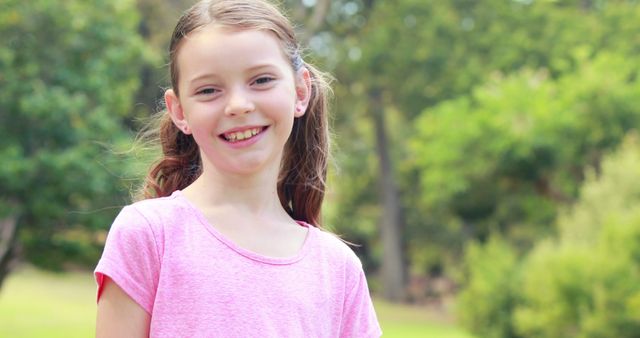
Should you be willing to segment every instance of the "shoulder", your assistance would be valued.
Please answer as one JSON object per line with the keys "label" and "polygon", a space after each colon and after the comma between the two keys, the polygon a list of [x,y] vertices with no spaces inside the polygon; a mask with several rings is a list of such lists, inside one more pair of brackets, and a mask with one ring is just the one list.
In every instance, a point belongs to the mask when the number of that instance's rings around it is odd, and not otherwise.
{"label": "shoulder", "polygon": [[185,215],[189,210],[180,199],[177,193],[170,196],[139,201],[124,207],[113,222],[108,232],[105,244],[105,255],[109,256],[113,252],[144,253],[148,256],[160,257],[164,251],[166,239],[180,236],[180,222],[186,219]]}
{"label": "shoulder", "polygon": [[148,199],[137,201],[124,208],[129,208],[133,209],[142,214],[155,213],[167,214],[171,214],[177,212],[183,211],[184,207],[180,194],[176,192],[172,193],[174,194],[168,196]]}
{"label": "shoulder", "polygon": [[179,194],[175,193],[169,196],[142,200],[133,203],[124,207],[118,216],[118,218],[124,218],[148,224],[149,225],[158,225],[162,223],[181,219],[189,211],[187,207],[181,199]]}
{"label": "shoulder", "polygon": [[319,228],[313,228],[316,234],[318,245],[325,253],[333,259],[343,263],[348,270],[361,270],[362,266],[361,261],[347,242],[331,231]]}
{"label": "shoulder", "polygon": [[188,208],[181,200],[178,194],[173,194],[170,196],[150,199],[138,201],[128,205],[123,208],[113,222],[108,233],[113,234],[118,233],[130,236],[140,236],[147,233],[149,237],[153,237],[156,241],[164,239],[164,233],[168,230],[179,228],[175,226],[183,221],[190,212]]}

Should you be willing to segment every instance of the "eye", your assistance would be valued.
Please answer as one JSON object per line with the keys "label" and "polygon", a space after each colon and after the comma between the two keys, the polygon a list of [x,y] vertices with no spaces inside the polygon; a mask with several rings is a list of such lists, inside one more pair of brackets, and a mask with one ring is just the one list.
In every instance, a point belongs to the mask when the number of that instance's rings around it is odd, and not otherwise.
{"label": "eye", "polygon": [[201,90],[196,93],[198,95],[210,95],[214,94],[219,91],[214,88],[206,88]]}
{"label": "eye", "polygon": [[269,83],[275,80],[275,78],[273,77],[267,76],[263,76],[258,78],[254,81],[255,84],[260,85],[264,85]]}

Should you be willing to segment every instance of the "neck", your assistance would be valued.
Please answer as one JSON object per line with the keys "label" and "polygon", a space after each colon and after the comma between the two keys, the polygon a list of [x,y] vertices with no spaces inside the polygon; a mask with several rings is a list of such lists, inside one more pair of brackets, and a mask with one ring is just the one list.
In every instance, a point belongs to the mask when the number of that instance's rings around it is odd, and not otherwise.
{"label": "neck", "polygon": [[236,212],[241,215],[248,215],[274,217],[281,217],[288,216],[280,203],[277,191],[277,181],[280,168],[273,166],[249,175],[232,174],[219,172],[212,166],[203,163],[204,167],[202,175],[188,187],[184,189],[184,194],[195,204],[204,210],[226,210]]}

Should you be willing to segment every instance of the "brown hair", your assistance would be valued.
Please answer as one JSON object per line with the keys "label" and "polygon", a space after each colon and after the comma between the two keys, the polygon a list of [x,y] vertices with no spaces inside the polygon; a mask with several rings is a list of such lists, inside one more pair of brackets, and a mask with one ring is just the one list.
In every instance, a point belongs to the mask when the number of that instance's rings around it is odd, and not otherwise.
{"label": "brown hair", "polygon": [[[316,226],[320,226],[320,211],[324,196],[329,152],[329,141],[327,96],[329,92],[327,77],[309,64],[302,61],[300,47],[296,39],[293,27],[288,20],[277,7],[263,0],[206,0],[199,2],[185,12],[179,20],[173,33],[169,48],[171,84],[175,93],[179,96],[178,87],[179,70],[177,64],[177,55],[182,39],[196,29],[212,24],[236,30],[261,30],[273,33],[281,44],[284,53],[291,63],[294,72],[304,66],[308,69],[311,75],[311,92],[309,105],[304,115],[294,120],[292,132],[284,148],[277,189],[281,204],[294,219],[304,221]],[[142,188],[143,199],[170,195],[173,191],[187,187],[201,174],[201,161],[198,147],[192,136],[183,134],[173,123],[168,114],[162,112],[158,123],[153,129],[160,141],[163,156],[151,167]]]}

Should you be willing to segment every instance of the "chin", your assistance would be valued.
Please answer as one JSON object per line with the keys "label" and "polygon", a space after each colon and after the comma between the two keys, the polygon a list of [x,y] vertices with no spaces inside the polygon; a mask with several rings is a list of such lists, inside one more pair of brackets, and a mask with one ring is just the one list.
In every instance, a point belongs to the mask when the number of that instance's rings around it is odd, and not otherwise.
{"label": "chin", "polygon": [[256,159],[252,160],[241,161],[234,163],[229,163],[230,165],[228,169],[231,172],[242,175],[250,175],[259,173],[266,170],[269,166],[268,162],[261,160]]}

